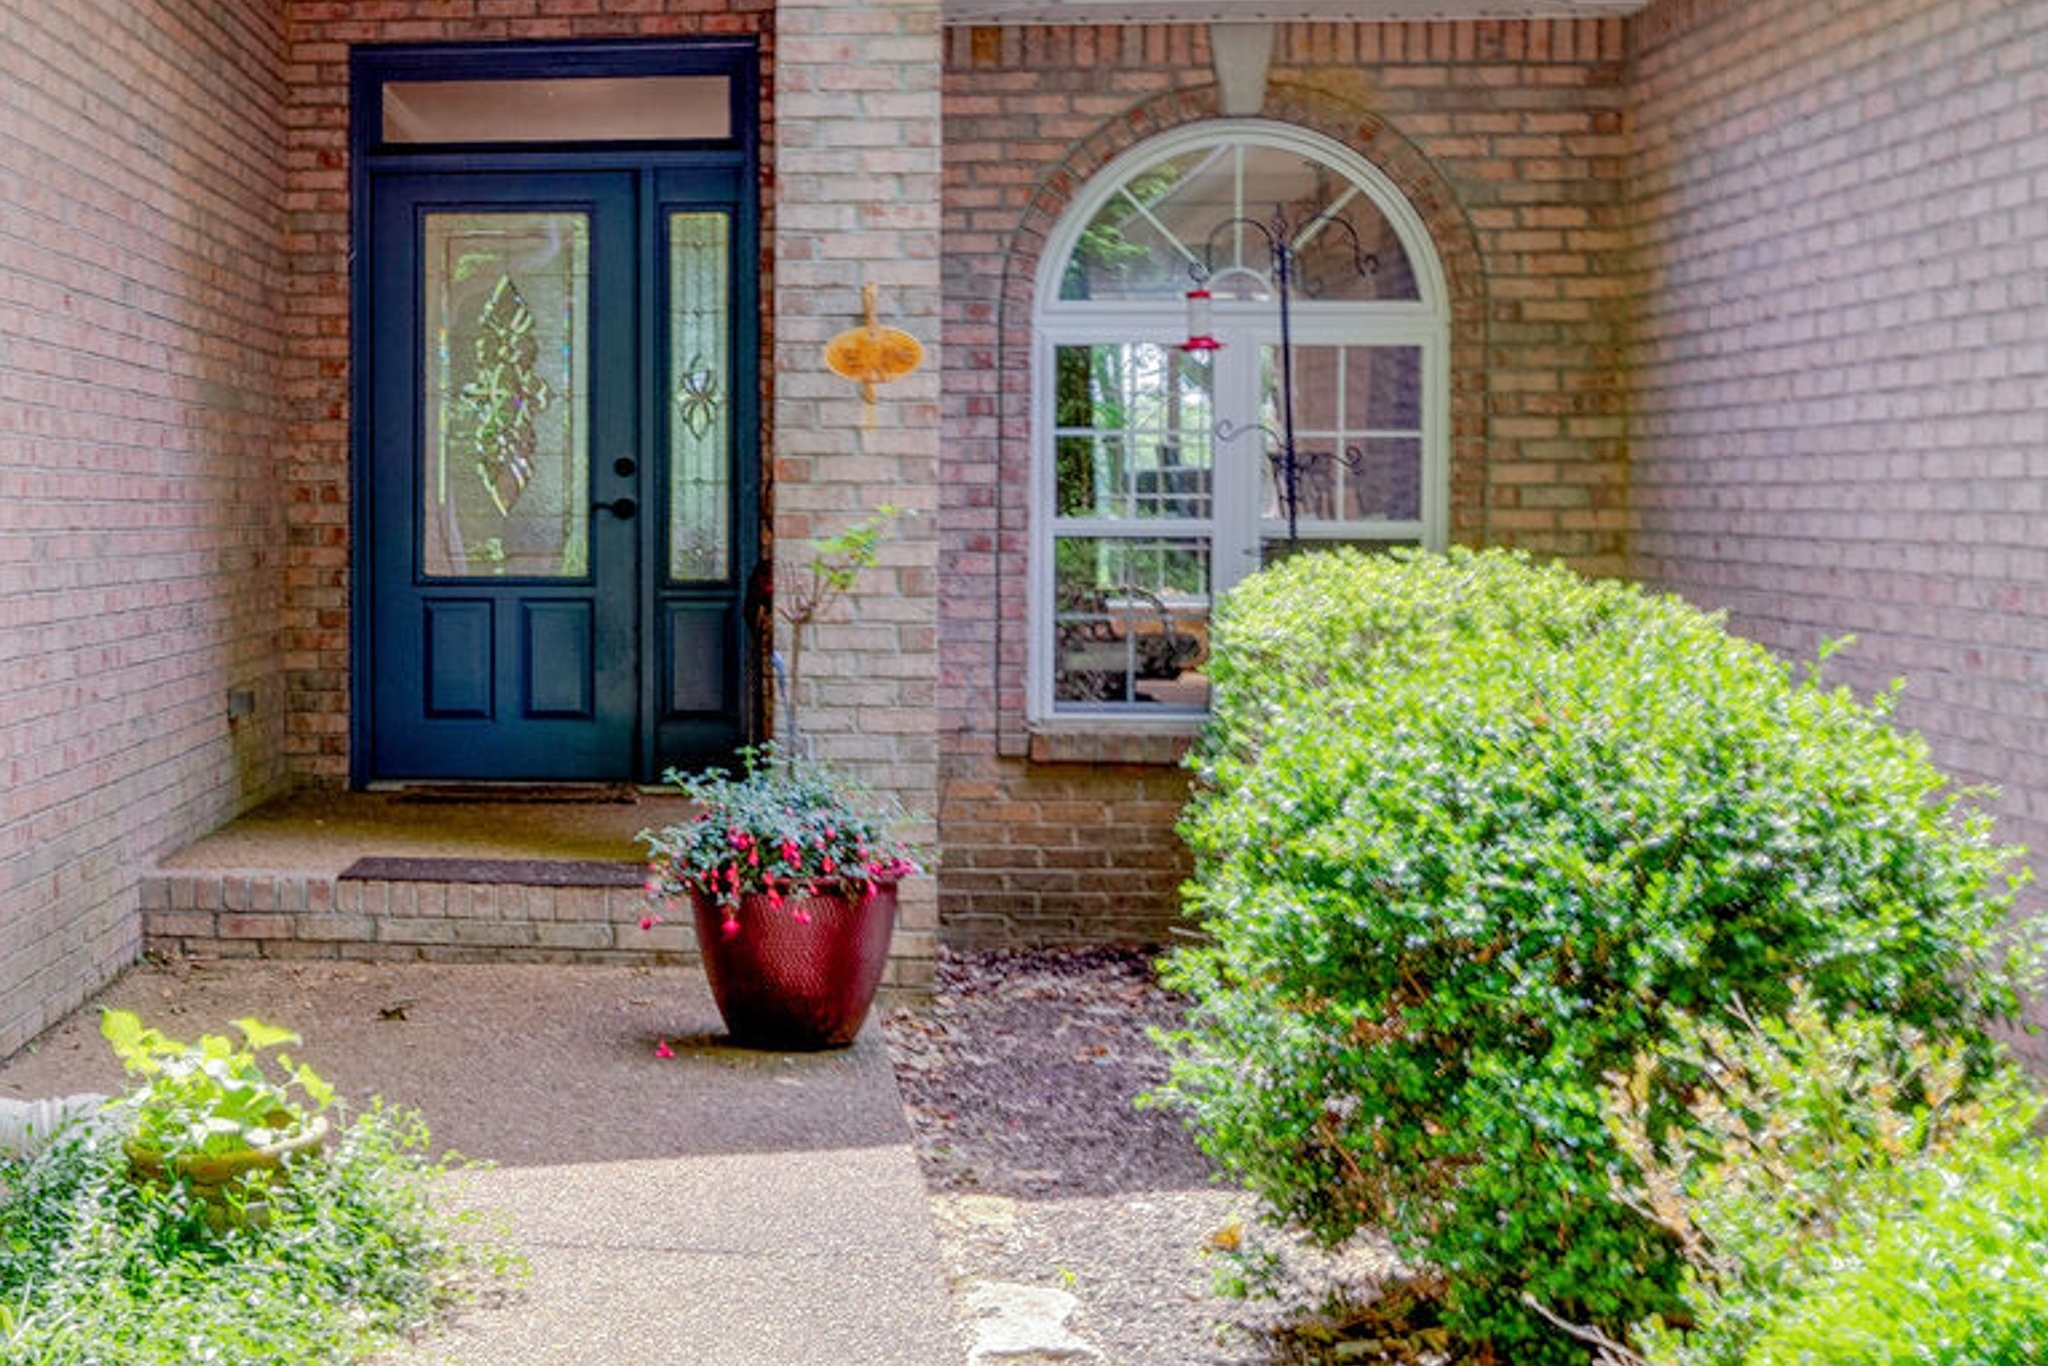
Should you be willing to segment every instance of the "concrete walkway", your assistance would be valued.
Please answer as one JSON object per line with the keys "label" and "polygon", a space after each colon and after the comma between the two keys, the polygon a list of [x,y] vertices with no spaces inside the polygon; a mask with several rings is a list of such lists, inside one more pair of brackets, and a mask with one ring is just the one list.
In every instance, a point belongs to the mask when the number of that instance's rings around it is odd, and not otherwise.
{"label": "concrete walkway", "polygon": [[[222,1030],[244,1014],[296,1029],[306,1041],[296,1052],[357,1102],[374,1094],[421,1111],[441,1145],[497,1165],[462,1178],[461,1200],[505,1213],[533,1271],[511,1304],[467,1311],[446,1334],[391,1357],[391,1366],[801,1366],[940,1366],[963,1361],[966,1345],[943,1280],[920,1179],[885,1049],[872,1023],[852,1050],[811,1056],[732,1049],[696,970],[560,966],[252,962],[135,970],[102,996],[179,1039]],[[119,1087],[120,1077],[87,1010],[0,1069],[0,1096],[22,1098]]]}

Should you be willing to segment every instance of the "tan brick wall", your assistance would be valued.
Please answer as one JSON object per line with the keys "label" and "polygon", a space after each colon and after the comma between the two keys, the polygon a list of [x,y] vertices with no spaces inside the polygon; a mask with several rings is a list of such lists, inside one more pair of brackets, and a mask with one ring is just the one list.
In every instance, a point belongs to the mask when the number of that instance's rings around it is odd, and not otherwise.
{"label": "tan brick wall", "polygon": [[[1168,745],[1028,736],[1023,726],[1029,289],[1043,240],[1086,177],[1141,138],[1214,113],[1206,29],[1191,25],[941,30],[934,0],[857,5],[761,0],[226,0],[205,6],[0,4],[0,725],[0,1054],[15,1046],[135,951],[139,863],[294,777],[338,784],[346,776],[348,585],[347,51],[356,42],[760,34],[776,118],[764,120],[774,532],[787,548],[890,500],[922,511],[812,652],[807,718],[822,751],[936,814],[950,854],[941,900],[928,882],[907,899],[898,981],[924,973],[941,906],[957,938],[1155,938],[1169,926],[1183,861],[1170,827],[1183,790]],[[1662,0],[1636,20],[1283,25],[1265,113],[1342,139],[1389,172],[1427,219],[1453,287],[1453,535],[1523,545],[1600,572],[1628,569],[1731,612],[1736,626],[1799,657],[1833,634],[1860,637],[1832,671],[1862,689],[1908,675],[1904,713],[1959,776],[2001,783],[2007,835],[2048,841],[2048,350],[2035,323],[2048,299],[2048,138],[2040,116],[2048,12],[1996,0],[1871,0],[1852,6]],[[818,345],[857,317],[862,284],[880,287],[885,318],[932,346],[932,363],[869,406],[819,365]],[[230,725],[227,692],[247,689],[256,710]]]}
{"label": "tan brick wall", "polygon": [[1732,625],[1801,660],[1828,637],[1856,636],[1827,674],[1864,691],[1903,676],[1902,720],[1928,733],[1936,760],[1961,780],[1999,784],[2002,835],[2048,848],[2048,117],[2048,7],[1988,0],[1864,0],[1854,5],[1787,5],[1768,0],[1669,0],[1645,12],[1637,36],[1634,160],[1643,307],[1635,346],[1633,566],[1642,577],[1729,612]]}
{"label": "tan brick wall", "polygon": [[[137,877],[154,852],[198,834],[277,786],[284,707],[279,627],[282,508],[276,394],[281,353],[282,30],[271,0],[224,0],[204,5],[0,0],[0,464],[0,1056],[15,1049],[133,958],[140,941]],[[248,690],[255,710],[230,724],[229,690]]]}
{"label": "tan brick wall", "polygon": [[[940,20],[937,0],[898,0],[860,5],[783,2],[777,8],[777,189],[773,532],[785,580],[802,562],[809,539],[835,534],[886,502],[919,514],[899,524],[876,570],[864,576],[828,621],[820,623],[804,658],[800,711],[814,751],[929,816],[937,810],[938,732],[937,712],[939,401]],[[879,322],[911,333],[928,348],[921,370],[878,389],[872,408],[855,385],[824,368],[821,351],[830,337],[861,322],[863,286],[877,287]],[[890,983],[915,987],[929,983],[937,922],[936,883],[920,878],[903,889]]]}
{"label": "tan brick wall", "polygon": [[144,880],[140,898],[148,951],[173,956],[286,959],[330,958],[436,962],[478,961],[591,962],[662,966],[700,963],[694,929],[685,921],[641,929],[647,899],[638,888],[338,880],[325,872],[165,869]]}
{"label": "tan brick wall", "polygon": [[[1216,99],[1205,26],[962,28],[948,32],[946,83],[946,339],[941,712],[945,750],[941,828],[949,858],[942,913],[956,939],[1160,939],[1172,924],[1186,862],[1171,827],[1185,789],[1168,746],[1125,739],[1092,745],[1024,731],[1030,291],[1041,247],[1068,202],[1098,167],[1149,135],[1215,115]],[[1313,128],[1355,148],[1395,179],[1428,224],[1452,288],[1452,529],[1459,541],[1519,544],[1602,573],[1621,569],[1625,469],[1622,360],[1629,274],[1625,267],[1625,28],[1619,20],[1285,25],[1278,31],[1264,115]]]}

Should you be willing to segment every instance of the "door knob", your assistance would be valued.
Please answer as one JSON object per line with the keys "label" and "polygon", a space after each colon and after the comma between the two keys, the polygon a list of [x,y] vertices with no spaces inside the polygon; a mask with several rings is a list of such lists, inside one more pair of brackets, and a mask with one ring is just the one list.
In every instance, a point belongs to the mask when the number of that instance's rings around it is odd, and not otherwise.
{"label": "door knob", "polygon": [[637,514],[637,502],[632,498],[623,496],[607,502],[598,502],[593,504],[593,510],[608,512],[621,520],[630,520]]}

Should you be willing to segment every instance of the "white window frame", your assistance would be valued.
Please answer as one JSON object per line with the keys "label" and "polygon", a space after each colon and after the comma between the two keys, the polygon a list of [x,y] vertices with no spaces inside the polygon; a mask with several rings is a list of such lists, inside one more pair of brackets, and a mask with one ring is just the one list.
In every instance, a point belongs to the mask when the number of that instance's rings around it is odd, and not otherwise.
{"label": "white window frame", "polygon": [[[1242,143],[1277,149],[1322,162],[1353,180],[1392,226],[1416,276],[1418,299],[1329,302],[1294,297],[1289,315],[1294,342],[1299,345],[1410,346],[1421,349],[1421,516],[1413,521],[1351,522],[1336,528],[1302,528],[1302,539],[1388,540],[1442,549],[1448,540],[1450,347],[1448,293],[1441,265],[1421,217],[1384,172],[1342,144],[1306,129],[1260,119],[1229,119],[1192,124],[1132,147],[1105,166],[1074,200],[1048,239],[1035,282],[1030,410],[1030,549],[1027,612],[1029,626],[1027,720],[1034,730],[1186,733],[1201,725],[1202,714],[1131,703],[1088,703],[1058,708],[1054,698],[1054,532],[1114,534],[1132,523],[1056,518],[1054,350],[1062,345],[1158,343],[1173,346],[1186,340],[1188,321],[1184,301],[1075,301],[1059,297],[1068,261],[1087,225],[1128,179],[1156,162],[1203,147]],[[1142,534],[1163,537],[1211,536],[1211,607],[1259,564],[1261,543],[1286,536],[1285,523],[1257,516],[1266,437],[1255,427],[1216,441],[1210,520],[1146,519]],[[1218,417],[1249,427],[1258,412],[1259,356],[1280,342],[1277,302],[1218,299],[1213,304],[1215,333],[1227,343],[1215,356],[1214,403]]]}

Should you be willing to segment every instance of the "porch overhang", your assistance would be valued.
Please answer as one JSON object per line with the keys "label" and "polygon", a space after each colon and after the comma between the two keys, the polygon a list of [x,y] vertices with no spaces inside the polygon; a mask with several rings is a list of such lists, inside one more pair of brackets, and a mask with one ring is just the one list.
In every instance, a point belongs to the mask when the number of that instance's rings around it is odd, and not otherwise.
{"label": "porch overhang", "polygon": [[1182,23],[1256,23],[1294,21],[1344,21],[1348,22],[1497,19],[1580,19],[1630,16],[1647,7],[1650,0],[1270,0],[1207,0],[1192,4],[1179,0],[943,0],[943,21],[950,25]]}

